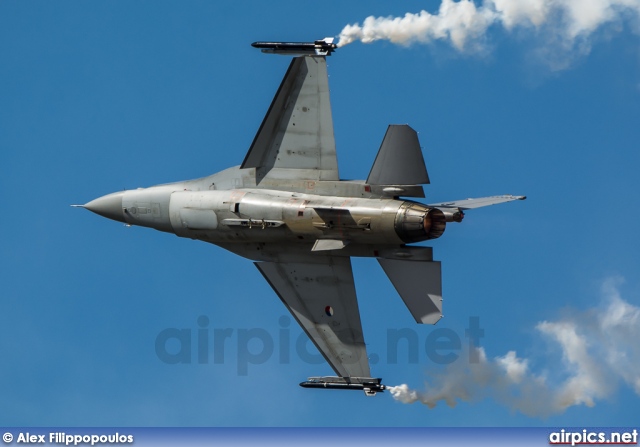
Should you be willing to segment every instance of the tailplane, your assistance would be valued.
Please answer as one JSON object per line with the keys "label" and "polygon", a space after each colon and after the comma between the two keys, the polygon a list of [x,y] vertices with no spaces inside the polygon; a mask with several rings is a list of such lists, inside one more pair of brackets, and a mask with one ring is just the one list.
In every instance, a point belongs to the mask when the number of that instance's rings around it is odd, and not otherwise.
{"label": "tailplane", "polygon": [[389,125],[369,175],[366,183],[372,185],[417,185],[430,183],[417,132],[408,125]]}

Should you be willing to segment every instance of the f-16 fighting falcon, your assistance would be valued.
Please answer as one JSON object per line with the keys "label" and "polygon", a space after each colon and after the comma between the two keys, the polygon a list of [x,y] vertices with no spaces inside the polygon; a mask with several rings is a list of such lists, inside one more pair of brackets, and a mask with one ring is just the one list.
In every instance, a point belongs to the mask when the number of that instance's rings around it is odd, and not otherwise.
{"label": "f-16 fighting falcon", "polygon": [[424,204],[405,198],[424,198],[423,184],[430,183],[416,131],[407,125],[389,125],[367,179],[343,181],[339,177],[330,103],[326,59],[337,47],[330,38],[309,43],[259,42],[252,44],[264,52],[293,56],[291,63],[242,163],[204,178],[112,193],[78,206],[113,220],[145,227],[211,243],[254,261],[256,266],[335,372],[335,377],[312,377],[299,385],[312,388],[360,389],[370,396],[385,389],[380,378],[372,378],[360,318],[351,264],[351,256],[376,258],[418,324],[435,324],[442,317],[441,264],[433,259],[432,248],[410,244],[442,237],[448,222],[462,222],[465,210],[526,198],[507,195],[430,204]]}

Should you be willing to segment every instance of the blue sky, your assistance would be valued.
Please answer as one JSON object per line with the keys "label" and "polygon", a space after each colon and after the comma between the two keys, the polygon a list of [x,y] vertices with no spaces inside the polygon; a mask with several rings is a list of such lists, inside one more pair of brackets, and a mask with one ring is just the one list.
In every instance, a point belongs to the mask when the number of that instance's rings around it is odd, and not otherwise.
{"label": "blue sky", "polygon": [[[304,390],[297,385],[308,376],[332,374],[327,364],[309,364],[294,353],[299,328],[285,327],[287,312],[251,262],[212,246],[141,228],[130,228],[69,206],[115,191],[204,176],[241,162],[288,65],[288,58],[263,55],[248,44],[257,40],[310,40],[339,34],[344,26],[370,16],[395,16],[426,9],[436,13],[439,1],[382,2],[150,2],[4,2],[0,3],[0,179],[2,190],[0,353],[0,420],[3,425],[140,426],[443,426],[636,425],[640,398],[620,374],[629,364],[613,362],[607,374],[612,386],[589,407],[577,405],[545,418],[523,415],[487,392],[451,408],[441,402],[434,408],[398,403],[387,393],[371,399],[357,393]],[[451,328],[462,340],[470,317],[477,317],[485,333],[481,343],[490,360],[513,351],[554,389],[573,374],[559,346],[535,328],[541,322],[580,320],[581,334],[596,341],[594,319],[606,309],[605,281],[620,277],[615,290],[630,306],[640,306],[638,211],[637,204],[640,128],[640,47],[632,19],[598,29],[585,45],[558,54],[568,62],[564,70],[555,70],[541,54],[551,44],[534,31],[489,27],[478,52],[456,50],[446,42],[405,46],[383,41],[345,46],[328,59],[333,113],[341,177],[366,178],[388,123],[408,123],[419,132],[432,184],[426,187],[427,203],[505,193],[528,195],[528,200],[469,212],[462,224],[451,224],[442,238],[433,242],[435,257],[443,262],[444,319],[435,328],[417,326],[375,260],[354,260],[354,271],[368,350],[380,358],[372,372],[386,383],[424,390],[445,367],[429,361],[423,346],[431,331]],[[192,335],[193,356],[191,364],[164,364],[155,353],[156,337],[167,328],[187,329]],[[274,340],[274,355],[239,375],[239,333],[256,327]],[[198,317],[210,319],[205,328],[213,346],[216,330],[233,329],[223,363],[197,363]],[[419,362],[411,363],[402,347],[395,365],[387,358],[388,330],[414,330],[420,343]],[[604,337],[621,343],[620,352],[637,353],[628,341]],[[280,342],[289,347],[290,361],[280,361]],[[262,348],[258,341],[249,347],[255,354]]]}

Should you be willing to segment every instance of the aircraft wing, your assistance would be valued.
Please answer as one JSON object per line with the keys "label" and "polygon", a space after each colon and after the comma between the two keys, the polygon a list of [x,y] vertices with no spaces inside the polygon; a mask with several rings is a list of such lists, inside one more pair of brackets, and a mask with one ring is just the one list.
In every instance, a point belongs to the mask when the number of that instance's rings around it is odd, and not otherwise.
{"label": "aircraft wing", "polygon": [[427,206],[439,208],[458,208],[462,210],[478,208],[503,203],[518,200],[525,200],[526,196],[501,195],[497,196],[493,196],[481,198],[472,198],[461,200],[432,204],[427,205]]}
{"label": "aircraft wing", "polygon": [[370,371],[362,329],[350,259],[349,257],[319,256],[300,262],[279,263],[275,262],[256,262],[255,264],[288,309],[338,375],[342,377],[370,378]]}
{"label": "aircraft wing", "polygon": [[305,180],[339,180],[334,133],[330,103],[328,80],[325,57],[320,56],[308,57],[303,56],[293,58],[288,70],[241,166],[242,169],[256,168],[256,181],[259,185],[264,179]]}

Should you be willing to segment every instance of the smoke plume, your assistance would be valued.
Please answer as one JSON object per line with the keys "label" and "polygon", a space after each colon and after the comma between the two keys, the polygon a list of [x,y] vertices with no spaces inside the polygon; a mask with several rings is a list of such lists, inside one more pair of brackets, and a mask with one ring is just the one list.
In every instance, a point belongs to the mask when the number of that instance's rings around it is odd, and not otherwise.
{"label": "smoke plume", "polygon": [[588,52],[590,48],[590,38],[607,24],[610,29],[618,30],[624,22],[629,22],[636,33],[640,28],[640,0],[485,0],[478,6],[471,0],[442,0],[439,11],[433,14],[423,10],[418,13],[407,13],[402,17],[367,17],[363,22],[345,26],[339,36],[338,46],[344,46],[357,40],[368,43],[380,40],[387,40],[397,44],[428,43],[438,40],[450,42],[458,51],[476,52],[484,47],[488,29],[494,26],[501,27],[510,33],[518,29],[529,29],[541,39],[540,49],[549,51],[549,44],[558,51],[567,54],[571,51]]}
{"label": "smoke plume", "polygon": [[433,377],[426,391],[411,390],[406,384],[388,388],[394,399],[404,403],[420,402],[432,408],[442,401],[453,407],[460,401],[475,401],[485,398],[490,398],[526,415],[543,417],[562,412],[569,407],[577,405],[594,406],[597,400],[610,396],[620,382],[626,383],[640,396],[640,308],[632,305],[621,298],[618,288],[622,278],[612,278],[603,283],[604,307],[577,313],[555,322],[543,321],[535,327],[553,345],[559,348],[563,358],[549,372],[537,374],[530,369],[529,360],[518,357],[514,350],[501,357],[488,358],[484,350],[478,349],[479,362],[464,362],[460,360],[450,365],[443,374]]}

